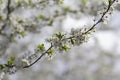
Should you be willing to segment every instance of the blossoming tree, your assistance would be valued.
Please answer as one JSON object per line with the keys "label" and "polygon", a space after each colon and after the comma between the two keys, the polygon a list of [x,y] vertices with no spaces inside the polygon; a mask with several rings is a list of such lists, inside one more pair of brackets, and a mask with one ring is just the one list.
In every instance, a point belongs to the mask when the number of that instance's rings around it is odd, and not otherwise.
{"label": "blossoming tree", "polygon": [[[16,44],[20,39],[24,39],[28,34],[40,34],[41,28],[47,27],[58,26],[59,26],[66,15],[75,15],[79,16],[80,15],[79,12],[83,12],[84,13],[84,15],[86,10],[84,6],[86,5],[87,1],[88,0],[80,0],[81,4],[83,8],[79,9],[72,9],[71,7],[67,6],[64,5],[64,0],[0,0],[0,54],[2,58],[9,50],[9,46],[10,48],[12,44]],[[72,28],[70,32],[60,32],[60,31],[53,34],[50,37],[46,38],[44,42],[42,43],[38,43],[36,47],[33,48],[33,52],[29,52],[29,49],[27,55],[24,54],[23,56],[19,57],[12,56],[12,52],[11,54],[7,59],[6,61],[0,63],[0,80],[2,79],[3,75],[8,74],[14,74],[16,71],[31,67],[32,66],[34,65],[44,57],[47,56],[51,58],[52,57],[57,53],[61,52],[59,53],[65,52],[69,50],[74,46],[79,46],[83,43],[87,42],[89,39],[89,37],[97,30],[95,30],[97,25],[101,23],[106,21],[112,13],[114,7],[118,1],[119,0],[105,0],[107,1],[103,1],[102,8],[100,12],[97,16],[99,16],[98,19],[94,20],[94,23],[88,27],[85,27],[76,29]],[[94,13],[95,16],[98,13]],[[27,12],[28,10],[29,14],[27,14]],[[95,6],[98,8],[100,7]],[[85,13],[89,13],[90,12],[88,12]],[[14,46],[19,46],[17,45],[16,45]]]}

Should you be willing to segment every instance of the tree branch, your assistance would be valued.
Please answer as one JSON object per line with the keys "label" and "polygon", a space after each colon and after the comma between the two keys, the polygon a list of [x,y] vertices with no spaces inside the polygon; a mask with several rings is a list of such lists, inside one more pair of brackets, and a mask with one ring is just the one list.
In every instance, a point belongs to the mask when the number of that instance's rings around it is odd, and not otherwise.
{"label": "tree branch", "polygon": [[3,25],[0,30],[0,34],[2,34],[2,30],[4,30],[7,24],[7,21],[9,21],[9,17],[11,13],[10,4],[11,4],[11,0],[8,0],[7,5],[6,9],[7,7],[7,12],[6,16],[7,16],[5,20],[5,23]]}
{"label": "tree branch", "polygon": [[[93,29],[96,27],[94,26],[96,26],[101,22],[102,22],[104,17],[109,11],[112,5],[116,0],[114,0],[110,3],[109,4],[107,8],[98,21],[95,23],[93,25],[90,29],[83,33],[83,35],[88,33],[89,32]],[[53,47],[52,44],[51,45],[41,56],[32,63],[30,65],[22,67],[25,68],[29,68],[30,67],[40,60],[49,50]],[[75,37],[76,36],[72,36],[64,39],[62,39],[62,41],[67,39],[68,40]]]}
{"label": "tree branch", "polygon": [[116,0],[113,0],[112,2],[108,4],[108,6],[106,10],[102,15],[100,19],[95,23],[93,24],[91,28],[84,33],[85,34],[86,34],[95,28],[95,26],[96,26],[101,22],[102,22],[104,17],[109,11],[111,7]]}
{"label": "tree branch", "polygon": [[48,53],[49,50],[53,47],[52,44],[51,45],[45,52],[40,55],[40,57],[37,57],[39,58],[34,61],[34,62],[27,66],[22,67],[24,68],[29,68],[30,67],[39,61],[44,55]]}

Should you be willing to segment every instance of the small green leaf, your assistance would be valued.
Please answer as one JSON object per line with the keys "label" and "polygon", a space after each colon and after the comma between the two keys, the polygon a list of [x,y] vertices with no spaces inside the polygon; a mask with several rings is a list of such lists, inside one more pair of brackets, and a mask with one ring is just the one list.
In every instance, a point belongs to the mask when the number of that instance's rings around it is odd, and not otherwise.
{"label": "small green leaf", "polygon": [[62,5],[63,4],[63,0],[59,0],[58,4]]}
{"label": "small green leaf", "polygon": [[0,19],[1,21],[3,17],[1,16],[3,15],[0,15]]}
{"label": "small green leaf", "polygon": [[32,0],[28,0],[29,4],[33,3],[32,2]]}
{"label": "small green leaf", "polygon": [[71,37],[70,41],[73,46],[75,42]]}
{"label": "small green leaf", "polygon": [[67,45],[63,45],[65,46],[62,46],[62,49],[66,51],[70,49]]}
{"label": "small green leaf", "polygon": [[0,64],[0,70],[4,68],[4,65],[2,64]]}
{"label": "small green leaf", "polygon": [[54,51],[54,49],[51,49],[47,51],[47,53],[49,56],[53,55]]}
{"label": "small green leaf", "polygon": [[22,37],[25,37],[26,34],[25,31],[21,31],[20,34]]}
{"label": "small green leaf", "polygon": [[85,6],[88,0],[82,0],[82,2]]}
{"label": "small green leaf", "polygon": [[44,51],[45,49],[45,48],[44,44],[39,44],[37,47],[40,51]]}
{"label": "small green leaf", "polygon": [[17,6],[21,6],[22,4],[21,0],[18,0],[17,5]]}
{"label": "small green leaf", "polygon": [[68,7],[65,7],[64,9],[65,11],[69,11],[70,9],[69,5]]}
{"label": "small green leaf", "polygon": [[56,35],[56,37],[59,37],[57,38],[62,39],[64,35],[62,34],[60,33],[62,32],[58,32]]}
{"label": "small green leaf", "polygon": [[20,34],[23,38],[26,34],[25,31],[21,31]]}
{"label": "small green leaf", "polygon": [[54,20],[55,19],[50,19],[50,21],[48,25],[52,26],[51,25],[53,24]]}
{"label": "small green leaf", "polygon": [[9,66],[13,64],[15,60],[15,58],[14,57],[10,57],[8,60],[8,64]]}
{"label": "small green leaf", "polygon": [[23,20],[19,20],[18,23],[20,23],[20,24],[25,22]]}
{"label": "small green leaf", "polygon": [[40,14],[39,13],[39,17],[38,15],[39,19],[44,19],[46,17],[44,15]]}
{"label": "small green leaf", "polygon": [[55,10],[55,14],[58,15],[59,14],[59,10]]}
{"label": "small green leaf", "polygon": [[113,3],[112,2],[112,0],[109,0],[109,4]]}
{"label": "small green leaf", "polygon": [[3,0],[0,0],[0,4],[4,3],[3,2]]}

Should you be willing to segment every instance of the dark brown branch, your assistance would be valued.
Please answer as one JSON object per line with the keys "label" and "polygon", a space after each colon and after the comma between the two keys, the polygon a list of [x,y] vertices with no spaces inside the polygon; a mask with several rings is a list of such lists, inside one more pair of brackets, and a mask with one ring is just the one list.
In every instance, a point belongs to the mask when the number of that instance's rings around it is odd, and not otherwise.
{"label": "dark brown branch", "polygon": [[7,15],[6,13],[7,16],[3,25],[0,30],[0,34],[2,34],[2,30],[4,30],[7,24],[7,21],[9,21],[9,17],[11,13],[10,4],[11,4],[11,0],[8,0],[7,5],[6,9],[7,7]]}
{"label": "dark brown branch", "polygon": [[24,68],[29,68],[30,67],[39,61],[43,56],[47,54],[49,50],[53,47],[52,44],[51,45],[45,52],[40,55],[40,57],[37,57],[39,58],[34,61],[34,62],[27,66],[22,67]]}
{"label": "dark brown branch", "polygon": [[11,0],[8,0],[7,9],[7,16],[6,20],[9,20],[9,16],[11,12],[10,3],[11,5]]}
{"label": "dark brown branch", "polygon": [[96,26],[101,22],[102,22],[104,17],[109,11],[111,7],[116,0],[114,0],[110,3],[109,3],[107,8],[105,12],[104,11],[101,17],[97,22],[93,24],[91,28],[84,33],[85,34],[86,34],[95,28],[95,26]]}

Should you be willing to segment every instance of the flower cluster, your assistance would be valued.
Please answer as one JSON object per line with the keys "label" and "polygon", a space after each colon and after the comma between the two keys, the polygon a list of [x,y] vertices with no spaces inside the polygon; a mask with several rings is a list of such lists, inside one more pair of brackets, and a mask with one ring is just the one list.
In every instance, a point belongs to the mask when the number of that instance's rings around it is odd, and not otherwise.
{"label": "flower cluster", "polygon": [[71,44],[78,46],[87,41],[88,41],[89,37],[89,35],[90,33],[85,34],[85,32],[88,30],[85,28],[82,28],[78,29],[71,29],[71,33],[69,34],[73,37],[70,37],[70,40]]}
{"label": "flower cluster", "polygon": [[70,46],[71,44],[75,46],[78,46],[87,41],[88,41],[89,37],[89,34],[88,36],[89,33],[85,33],[87,29],[85,28],[86,29],[82,28],[81,28],[79,29],[71,29],[71,32],[66,34],[60,32],[53,35],[51,38],[47,39],[47,42],[51,43],[53,47],[54,50],[55,48],[55,51],[60,51],[58,52],[66,51],[70,49]]}
{"label": "flower cluster", "polygon": [[50,38],[46,40],[46,41],[52,44],[54,48],[55,49],[59,51],[62,50],[63,45],[67,43],[66,40],[62,40],[66,37],[66,35],[61,33],[62,32],[59,32],[55,34]]}
{"label": "flower cluster", "polygon": [[[106,24],[109,20],[109,19],[112,14],[114,10],[114,8],[118,2],[118,0],[109,0],[103,4],[105,4],[105,7],[104,5],[103,10],[99,11],[98,14],[100,18],[100,20],[98,21],[105,23]],[[113,3],[114,3],[114,4],[113,5]],[[112,6],[111,7],[111,5],[112,5]],[[101,18],[101,16],[102,16],[102,17]],[[96,20],[95,19],[95,21],[96,21]]]}
{"label": "flower cluster", "polygon": [[11,74],[16,72],[17,71],[16,67],[13,66],[15,60],[16,59],[12,57],[10,58],[9,58],[7,63],[5,64],[0,64],[0,72],[8,73]]}

